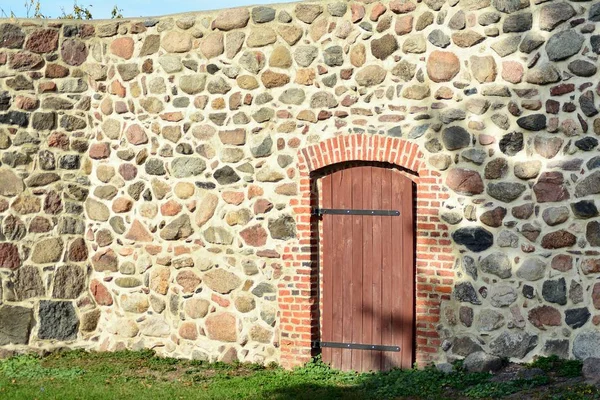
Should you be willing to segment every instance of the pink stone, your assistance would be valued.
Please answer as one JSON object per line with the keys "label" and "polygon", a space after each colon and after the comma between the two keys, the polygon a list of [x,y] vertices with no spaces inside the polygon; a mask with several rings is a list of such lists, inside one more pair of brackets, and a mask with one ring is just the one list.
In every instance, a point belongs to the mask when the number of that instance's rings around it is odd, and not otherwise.
{"label": "pink stone", "polygon": [[95,143],[90,146],[89,152],[89,156],[93,159],[105,159],[109,157],[111,152],[110,149],[109,143]]}
{"label": "pink stone", "polygon": [[119,197],[113,201],[112,208],[113,212],[118,213],[122,213],[130,211],[133,205],[133,203],[131,200],[124,197]]}
{"label": "pink stone", "polygon": [[386,8],[382,3],[378,2],[373,7],[371,11],[370,17],[371,21],[378,21],[379,17],[386,12]]}
{"label": "pink stone", "polygon": [[160,206],[161,213],[162,215],[167,216],[174,216],[180,213],[182,209],[182,208],[181,204],[174,200],[169,200],[169,201]]}
{"label": "pink stone", "polygon": [[129,142],[134,145],[139,145],[148,143],[148,138],[143,128],[139,124],[135,124],[128,127],[126,131],[126,137]]}
{"label": "pink stone", "polygon": [[265,245],[267,237],[267,233],[263,227],[259,225],[255,225],[247,228],[240,232],[240,235],[244,241],[247,245],[255,247],[259,247]]}
{"label": "pink stone", "polygon": [[40,29],[30,34],[25,45],[25,48],[30,51],[37,53],[46,53],[51,52],[57,50],[58,46],[59,34],[57,30],[53,29]]}
{"label": "pink stone", "polygon": [[193,322],[183,322],[179,328],[179,334],[183,339],[192,340],[196,340],[198,336],[198,332],[196,324]]}
{"label": "pink stone", "polygon": [[110,51],[117,56],[128,60],[132,57],[134,49],[134,42],[132,38],[128,37],[124,37],[122,38],[118,38],[113,41],[110,46]]}
{"label": "pink stone", "polygon": [[528,316],[529,321],[535,326],[540,329],[545,330],[544,326],[560,326],[562,318],[560,312],[556,309],[552,307],[544,305],[539,307],[534,308],[529,311]]}
{"label": "pink stone", "polygon": [[223,312],[221,313],[216,313],[209,315],[206,319],[205,323],[209,339],[225,342],[237,342],[237,320],[234,314],[227,312]]}
{"label": "pink stone", "polygon": [[551,267],[556,270],[563,272],[565,272],[571,270],[573,266],[573,259],[570,255],[559,254],[552,259],[551,263]]}
{"label": "pink stone", "polygon": [[394,13],[398,14],[402,14],[414,11],[416,9],[416,5],[409,0],[393,0],[390,4],[390,8]]}
{"label": "pink stone", "polygon": [[254,207],[254,213],[257,214],[263,214],[268,212],[273,209],[273,204],[269,201],[265,199],[258,199],[255,204]]}
{"label": "pink stone", "polygon": [[127,181],[133,180],[137,175],[137,168],[132,164],[128,163],[124,163],[119,166],[119,172],[123,179]]}
{"label": "pink stone", "polygon": [[446,185],[456,192],[461,194],[472,195],[482,193],[484,189],[483,182],[479,173],[476,171],[458,168],[454,168],[448,172],[446,180]]}
{"label": "pink stone", "polygon": [[595,283],[593,287],[592,296],[592,298],[593,304],[596,309],[600,309],[600,283]]}
{"label": "pink stone", "polygon": [[362,20],[365,14],[365,10],[363,6],[359,4],[355,3],[351,3],[351,20],[354,24],[355,23],[361,20]]}
{"label": "pink stone", "polygon": [[21,265],[21,260],[19,254],[18,247],[11,243],[0,243],[0,268],[6,268],[14,270],[18,269]]}
{"label": "pink stone", "polygon": [[72,39],[67,39],[63,41],[61,49],[61,53],[62,59],[66,64],[74,66],[78,66],[84,63],[88,55],[88,51],[87,47],[84,42]]}
{"label": "pink stone", "polygon": [[514,61],[504,61],[502,64],[502,75],[501,73],[502,78],[508,82],[513,83],[520,83],[522,80],[524,69],[521,63]]}
{"label": "pink stone", "polygon": [[132,224],[130,229],[125,236],[126,239],[135,241],[136,242],[152,242],[153,240],[152,234],[151,234],[139,220],[135,219]]}
{"label": "pink stone", "polygon": [[98,280],[94,279],[90,284],[90,291],[95,300],[98,305],[105,306],[110,306],[114,303],[111,295],[106,287]]}
{"label": "pink stone", "polygon": [[244,201],[245,197],[244,193],[242,192],[227,191],[222,194],[222,197],[224,201],[230,204],[237,205],[241,204]]}
{"label": "pink stone", "polygon": [[445,82],[449,81],[457,75],[460,70],[460,63],[458,58],[454,53],[436,50],[431,53],[427,61],[427,72],[431,80],[435,82]]}
{"label": "pink stone", "polygon": [[193,271],[189,270],[185,270],[180,272],[179,272],[176,278],[176,282],[183,288],[183,293],[192,293],[195,291],[202,281]]}
{"label": "pink stone", "polygon": [[397,35],[404,35],[409,33],[412,31],[413,23],[413,16],[411,15],[406,15],[397,18],[395,26],[395,31]]}

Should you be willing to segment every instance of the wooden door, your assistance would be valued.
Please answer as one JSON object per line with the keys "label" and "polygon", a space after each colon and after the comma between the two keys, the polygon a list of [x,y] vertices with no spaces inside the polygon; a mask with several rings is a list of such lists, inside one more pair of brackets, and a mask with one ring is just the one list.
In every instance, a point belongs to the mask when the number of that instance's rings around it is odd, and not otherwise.
{"label": "wooden door", "polygon": [[[322,307],[320,347],[323,361],[335,368],[345,370],[368,371],[388,370],[395,367],[410,368],[413,360],[414,302],[413,182],[395,169],[370,166],[358,166],[337,171],[322,178],[322,206],[317,212],[321,219],[322,227]],[[400,215],[387,215],[396,212]]]}

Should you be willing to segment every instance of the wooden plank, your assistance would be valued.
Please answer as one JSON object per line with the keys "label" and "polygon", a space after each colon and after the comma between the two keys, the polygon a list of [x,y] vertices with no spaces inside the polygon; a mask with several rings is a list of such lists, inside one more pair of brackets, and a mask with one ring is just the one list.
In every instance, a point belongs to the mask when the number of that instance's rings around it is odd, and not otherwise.
{"label": "wooden plank", "polygon": [[[323,242],[322,249],[322,255],[323,265],[320,267],[323,275],[323,282],[321,294],[323,307],[321,341],[333,341],[332,333],[333,309],[333,287],[332,283],[333,279],[333,272],[332,268],[334,253],[332,216],[326,214],[322,219]],[[327,175],[321,179],[322,191],[322,207],[332,207],[332,175]],[[332,352],[330,348],[324,348],[321,353],[323,362],[331,364],[332,360]]]}
{"label": "wooden plank", "polygon": [[407,313],[404,315],[403,340],[401,346],[404,346],[401,354],[402,358],[402,368],[411,368],[413,363],[413,356],[415,339],[414,336],[414,324],[415,300],[414,287],[415,283],[414,240],[414,214],[413,183],[405,177],[402,201],[402,209],[404,212],[402,219],[403,242],[402,246],[404,250],[402,254],[403,282],[401,294],[403,301],[403,309]]}
{"label": "wooden plank", "polygon": [[[382,306],[381,310],[382,320],[382,344],[387,345],[394,345],[392,337],[392,306],[394,294],[392,291],[392,265],[393,261],[392,246],[392,225],[393,217],[383,217],[382,220],[382,284]],[[382,208],[387,209],[391,209],[392,185],[392,169],[385,169],[383,173],[382,186]],[[382,366],[383,370],[388,370],[394,366],[391,353],[384,353]]]}
{"label": "wooden plank", "polygon": [[[362,329],[363,299],[363,286],[362,282],[363,264],[362,244],[363,222],[366,219],[372,217],[360,215],[354,215],[352,218],[352,242],[351,279],[352,305],[352,340],[353,343],[369,343],[363,341]],[[352,169],[352,209],[364,209],[363,202],[363,172],[365,167],[356,167]],[[352,370],[358,371],[362,371],[362,364],[363,350],[352,350],[351,359]]]}
{"label": "wooden plank", "polygon": [[[353,216],[349,215],[347,216],[339,216],[342,227],[342,232],[340,236],[343,239],[341,244],[343,260],[339,268],[341,272],[340,279],[342,287],[342,322],[341,326],[342,332],[342,337],[340,342],[349,343],[352,341],[353,299],[353,289],[351,283],[352,261],[352,226]],[[338,191],[339,195],[334,195],[339,203],[339,208],[346,209],[351,208],[352,204],[352,181],[353,169],[346,169],[341,171],[342,175],[341,185]],[[341,369],[349,371],[352,367],[352,350],[348,349],[342,349]]]}
{"label": "wooden plank", "polygon": [[[332,239],[333,253],[331,266],[332,272],[332,313],[331,322],[332,328],[331,341],[336,342],[342,342],[342,337],[343,306],[342,289],[342,284],[343,250],[342,246],[343,230],[343,226],[340,219],[345,217],[337,217],[332,223]],[[336,208],[340,206],[342,175],[342,171],[336,171],[331,176],[332,180],[331,184],[332,190],[332,208]],[[331,349],[331,365],[335,368],[342,368],[342,349]]]}
{"label": "wooden plank", "polygon": [[[384,217],[379,216],[373,217],[372,228],[373,234],[372,245],[372,308],[371,312],[372,318],[372,344],[382,344],[382,322],[381,317],[382,295],[381,284],[382,278],[381,274],[382,258],[382,220]],[[371,199],[373,209],[381,209],[382,205],[381,197],[382,191],[382,180],[383,170],[380,168],[372,168],[372,195]],[[378,351],[373,351],[372,363],[374,370],[380,370],[382,365],[382,352]]]}
{"label": "wooden plank", "polygon": [[393,355],[394,366],[398,367],[402,367],[403,351],[404,353],[403,339],[406,334],[405,318],[408,318],[408,310],[404,309],[404,305],[406,300],[403,294],[403,286],[408,282],[405,282],[405,272],[403,267],[404,239],[403,225],[402,221],[405,216],[406,210],[403,209],[403,204],[402,199],[407,195],[403,192],[406,190],[405,180],[408,178],[403,177],[400,172],[396,170],[392,170],[391,206],[395,209],[401,210],[401,217],[393,220],[392,225],[392,233],[391,237],[392,243],[391,274],[391,291],[396,294],[392,299],[392,342],[397,345],[401,346],[401,352]]}
{"label": "wooden plank", "polygon": [[[373,218],[363,218],[362,245],[362,253],[363,257],[362,274],[362,294],[363,309],[362,316],[362,337],[363,343],[374,344],[372,332],[373,330],[373,271]],[[363,205],[365,209],[373,209],[372,173],[373,167],[365,166],[362,173],[363,183]],[[362,370],[366,372],[371,370],[375,370],[374,359],[374,352],[370,351],[364,351],[362,358]]]}

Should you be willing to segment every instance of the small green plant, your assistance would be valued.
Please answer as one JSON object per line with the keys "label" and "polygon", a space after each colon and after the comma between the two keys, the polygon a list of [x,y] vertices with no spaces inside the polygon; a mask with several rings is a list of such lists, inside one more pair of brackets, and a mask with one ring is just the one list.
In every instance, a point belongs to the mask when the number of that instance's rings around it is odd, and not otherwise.
{"label": "small green plant", "polygon": [[539,357],[527,366],[531,368],[539,368],[546,372],[554,372],[555,375],[559,377],[577,377],[581,375],[582,363],[580,360],[568,360],[562,359],[555,355],[553,355],[546,357]]}
{"label": "small green plant", "polygon": [[34,356],[28,355],[14,357],[0,361],[0,373],[4,375],[5,377],[13,379],[19,378],[36,379],[44,378],[71,379],[81,375],[85,372],[80,368],[45,368],[40,363],[40,359]]}

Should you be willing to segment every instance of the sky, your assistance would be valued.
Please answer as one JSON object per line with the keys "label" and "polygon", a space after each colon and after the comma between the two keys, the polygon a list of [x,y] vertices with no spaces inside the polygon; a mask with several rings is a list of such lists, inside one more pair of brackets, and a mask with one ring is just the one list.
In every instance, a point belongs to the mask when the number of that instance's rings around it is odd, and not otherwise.
{"label": "sky", "polygon": [[[114,5],[117,4],[125,17],[148,17],[195,11],[201,11],[259,4],[269,4],[291,2],[299,0],[217,0],[213,1],[201,0],[78,0],[79,6],[89,6],[94,19],[105,19],[110,18],[110,13]],[[62,14],[62,8],[68,13],[73,9],[73,0],[40,0],[42,14],[55,18]],[[10,15],[11,9],[19,17],[26,17],[26,9],[23,5],[26,0],[0,0],[0,8]]]}

